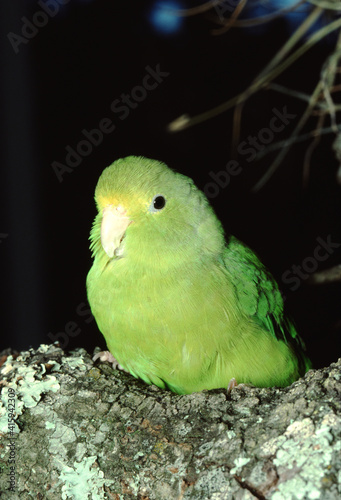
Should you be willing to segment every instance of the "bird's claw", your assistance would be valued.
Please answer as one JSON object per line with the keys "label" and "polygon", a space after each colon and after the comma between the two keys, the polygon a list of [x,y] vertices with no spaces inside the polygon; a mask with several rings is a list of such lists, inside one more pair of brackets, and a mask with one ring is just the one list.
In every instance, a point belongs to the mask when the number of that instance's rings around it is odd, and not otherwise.
{"label": "bird's claw", "polygon": [[231,379],[228,384],[227,389],[227,393],[228,395],[231,393],[232,389],[237,388],[248,387],[252,387],[252,385],[251,384],[247,384],[243,383],[238,384],[235,378],[231,378]]}
{"label": "bird's claw", "polygon": [[97,353],[93,356],[92,360],[95,361],[98,359],[102,362],[108,362],[112,364],[113,369],[116,369],[127,372],[118,362],[114,356],[108,351],[102,351]]}
{"label": "bird's claw", "polygon": [[238,386],[237,382],[235,378],[231,378],[231,379],[228,384],[227,389],[227,391],[228,395],[229,395],[232,389]]}

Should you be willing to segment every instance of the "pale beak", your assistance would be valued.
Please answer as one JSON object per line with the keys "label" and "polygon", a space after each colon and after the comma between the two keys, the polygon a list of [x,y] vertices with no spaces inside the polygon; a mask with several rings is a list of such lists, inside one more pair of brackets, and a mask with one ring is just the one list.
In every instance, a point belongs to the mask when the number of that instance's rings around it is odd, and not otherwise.
{"label": "pale beak", "polygon": [[110,259],[112,258],[119,247],[125,234],[127,227],[132,221],[126,215],[126,211],[121,205],[117,206],[109,205],[104,208],[101,226],[101,243],[104,250]]}

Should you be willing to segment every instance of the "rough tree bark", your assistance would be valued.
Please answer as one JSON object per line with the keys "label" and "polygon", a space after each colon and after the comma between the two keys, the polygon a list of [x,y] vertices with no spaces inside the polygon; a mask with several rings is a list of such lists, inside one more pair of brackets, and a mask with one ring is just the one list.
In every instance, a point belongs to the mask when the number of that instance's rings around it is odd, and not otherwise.
{"label": "rough tree bark", "polygon": [[338,476],[340,468],[340,361],[324,369],[309,371],[304,378],[285,389],[240,387],[228,394],[222,389],[180,396],[145,384],[122,372],[114,371],[108,363],[94,364],[89,354],[81,348],[66,355],[59,347],[42,345],[39,349],[23,352],[18,356],[4,356],[1,370],[0,443],[0,490],[2,499],[133,499],[261,499],[339,499]]}

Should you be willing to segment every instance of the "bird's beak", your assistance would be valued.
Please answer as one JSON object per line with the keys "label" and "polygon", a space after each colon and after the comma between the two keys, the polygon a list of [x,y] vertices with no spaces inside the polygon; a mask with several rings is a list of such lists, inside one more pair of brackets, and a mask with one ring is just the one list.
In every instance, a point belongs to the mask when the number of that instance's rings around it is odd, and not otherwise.
{"label": "bird's beak", "polygon": [[107,255],[111,258],[114,256],[121,243],[128,225],[132,222],[126,215],[126,210],[122,206],[118,205],[118,206],[109,205],[104,208],[102,213],[101,234],[101,243],[103,248]]}

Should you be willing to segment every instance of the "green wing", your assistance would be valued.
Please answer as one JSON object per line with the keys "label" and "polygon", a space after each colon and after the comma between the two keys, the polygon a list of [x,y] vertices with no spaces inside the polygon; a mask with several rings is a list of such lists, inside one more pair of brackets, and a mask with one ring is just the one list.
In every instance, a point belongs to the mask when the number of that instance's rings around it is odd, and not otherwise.
{"label": "green wing", "polygon": [[277,284],[272,276],[253,251],[235,238],[231,236],[224,254],[224,265],[229,275],[229,278],[234,286],[242,310],[264,328],[270,332],[279,340],[291,343],[291,339],[295,339],[293,343],[302,343],[293,324],[284,314],[284,305],[282,297]]}

